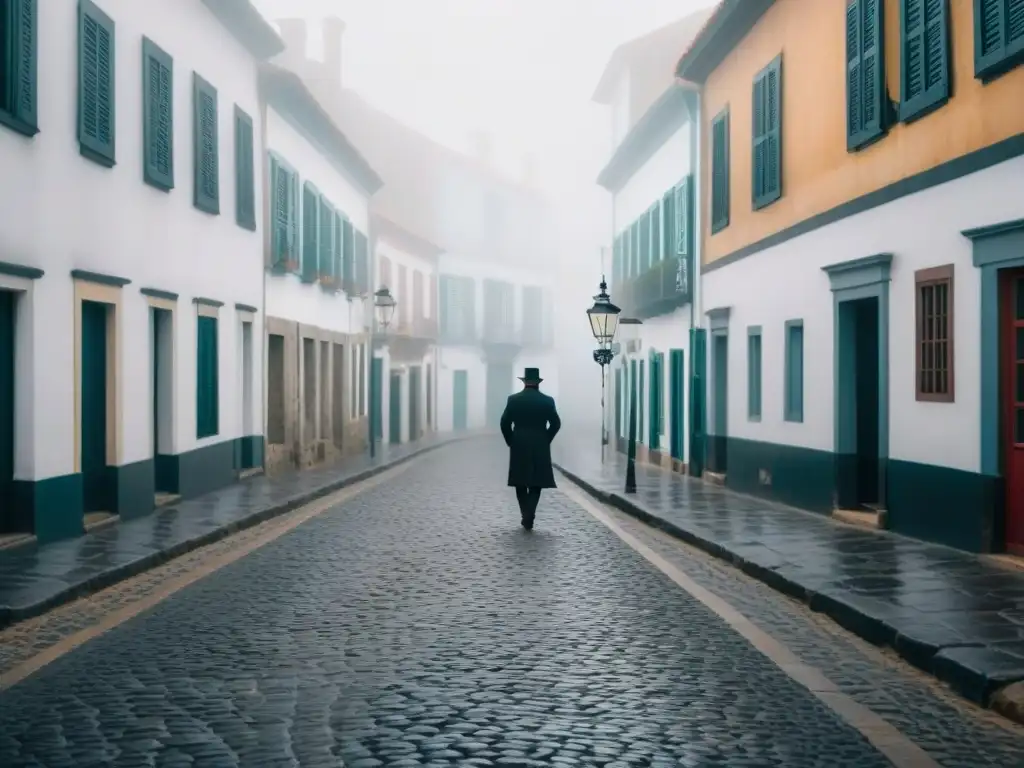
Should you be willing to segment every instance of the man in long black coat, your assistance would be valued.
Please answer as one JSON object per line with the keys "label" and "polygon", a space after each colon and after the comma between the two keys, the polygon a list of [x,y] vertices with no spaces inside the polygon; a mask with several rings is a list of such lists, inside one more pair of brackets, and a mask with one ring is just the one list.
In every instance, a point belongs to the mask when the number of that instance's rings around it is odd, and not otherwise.
{"label": "man in long black coat", "polygon": [[554,399],[538,390],[541,380],[538,368],[526,368],[523,376],[524,390],[509,396],[500,421],[501,432],[510,450],[508,485],[515,487],[521,512],[523,528],[532,530],[542,488],[556,488],[551,459],[550,445],[561,426]]}

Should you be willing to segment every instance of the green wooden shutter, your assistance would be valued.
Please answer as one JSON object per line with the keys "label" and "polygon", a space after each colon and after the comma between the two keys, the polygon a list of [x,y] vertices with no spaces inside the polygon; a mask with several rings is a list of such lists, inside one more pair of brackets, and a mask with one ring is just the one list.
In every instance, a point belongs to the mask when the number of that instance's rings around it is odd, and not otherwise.
{"label": "green wooden shutter", "polygon": [[662,407],[663,395],[661,387],[659,360],[659,352],[650,348],[648,357],[650,374],[649,389],[649,446],[651,450],[660,450],[660,438],[662,427]]}
{"label": "green wooden shutter", "polygon": [[218,434],[219,407],[218,362],[218,339],[217,318],[200,316],[197,319],[197,438],[204,438]]}
{"label": "green wooden shutter", "polygon": [[272,267],[281,270],[290,270],[293,266],[289,263],[293,257],[291,233],[291,189],[293,174],[281,158],[271,152],[270,160],[271,188],[271,227]]}
{"label": "green wooden shutter", "polygon": [[346,217],[343,221],[343,286],[346,293],[353,294],[355,289],[354,282],[355,267],[354,269],[354,231],[351,223]]}
{"label": "green wooden shutter", "polygon": [[985,80],[989,80],[1024,62],[1024,0],[974,0],[975,18],[975,77]]}
{"label": "green wooden shutter", "polygon": [[662,233],[661,242],[662,250],[661,259],[668,259],[673,257],[673,251],[676,238],[675,205],[675,188],[664,194],[662,201],[662,210],[661,225]]}
{"label": "green wooden shutter", "polygon": [[714,119],[712,127],[711,212],[711,233],[713,234],[727,227],[730,219],[730,203],[729,130],[730,122],[727,108]]}
{"label": "green wooden shutter", "polygon": [[706,343],[707,331],[703,327],[690,330],[691,347],[690,352],[690,372],[689,385],[690,389],[689,410],[689,447],[688,464],[690,476],[700,477],[705,464],[706,406],[706,379],[707,350]]}
{"label": "green wooden shutter", "polygon": [[194,206],[199,210],[215,215],[220,214],[219,197],[219,141],[218,118],[218,97],[217,90],[195,72],[193,78],[193,126]]}
{"label": "green wooden shutter", "polygon": [[688,257],[692,254],[693,240],[693,199],[691,183],[691,177],[687,176],[674,189],[675,239],[673,256],[678,257]]}
{"label": "green wooden shutter", "polygon": [[899,116],[901,121],[907,122],[921,117],[939,107],[948,100],[950,93],[950,74],[948,20],[948,0],[900,0],[901,79]]}
{"label": "green wooden shutter", "polygon": [[761,384],[762,368],[762,337],[759,329],[749,329],[747,338],[748,390],[748,419],[753,420],[761,420],[761,396],[762,388]]}
{"label": "green wooden shutter", "polygon": [[785,408],[784,417],[786,421],[803,422],[803,382],[804,360],[804,337],[802,321],[788,321],[786,325],[785,348],[785,373],[784,388]]}
{"label": "green wooden shutter", "polygon": [[288,266],[293,271],[298,272],[300,268],[300,195],[299,184],[300,180],[296,170],[290,167],[287,170],[288,193],[287,202],[287,219],[288,225],[287,229],[286,246],[288,257]]}
{"label": "green wooden shutter", "polygon": [[886,101],[883,24],[884,17],[881,0],[851,0],[847,7],[846,28],[847,76],[847,140],[848,152],[865,147],[883,134],[886,127]]}
{"label": "green wooden shutter", "polygon": [[753,89],[753,141],[752,178],[753,206],[755,210],[768,205],[781,197],[782,128],[781,101],[782,94],[781,81],[781,54],[755,78]]}
{"label": "green wooden shutter", "polygon": [[115,163],[115,26],[113,20],[89,0],[79,0],[78,18],[79,26],[78,70],[79,74],[78,137],[81,155],[106,167],[112,167]]}
{"label": "green wooden shutter", "polygon": [[654,204],[651,210],[652,261],[652,262],[657,263],[663,258],[664,252],[662,240],[662,215],[661,202],[660,200]]}
{"label": "green wooden shutter", "polygon": [[634,276],[633,261],[632,230],[627,226],[620,236],[622,240],[623,261],[622,264],[623,280],[629,280]]}
{"label": "green wooden shutter", "polygon": [[313,283],[317,278],[319,238],[319,192],[312,182],[306,181],[303,186],[302,211],[302,255],[301,276],[302,282]]}
{"label": "green wooden shutter", "polygon": [[367,294],[369,291],[369,256],[368,239],[366,235],[359,230],[355,230],[354,235],[355,261],[355,283],[357,291],[361,294]]}
{"label": "green wooden shutter", "polygon": [[646,252],[642,248],[640,221],[634,221],[631,226],[632,254],[632,275],[635,277],[639,275],[644,271],[643,260],[646,256]]}
{"label": "green wooden shutter", "polygon": [[38,132],[37,107],[38,13],[37,0],[8,0],[8,12],[10,51],[8,61],[4,63],[10,74],[5,84],[9,90],[0,94],[0,122],[27,136],[33,136]]}
{"label": "green wooden shutter", "polygon": [[143,130],[144,182],[166,192],[174,188],[173,99],[173,62],[171,57],[151,40],[143,37]]}
{"label": "green wooden shutter", "polygon": [[235,173],[236,195],[236,224],[251,231],[256,231],[254,152],[254,132],[252,118],[242,110],[235,106]]}
{"label": "green wooden shutter", "polygon": [[639,233],[640,250],[638,270],[638,275],[646,272],[650,264],[650,258],[651,254],[650,241],[649,211],[643,214],[638,221]]}
{"label": "green wooden shutter", "polygon": [[336,210],[334,216],[333,260],[332,271],[335,291],[341,290],[343,269],[343,240],[344,236],[343,223],[343,216],[340,211]]}
{"label": "green wooden shutter", "polygon": [[333,207],[324,195],[319,196],[319,228],[317,262],[317,278],[320,282],[322,287],[329,289],[332,287],[332,266],[334,247],[334,223],[335,213]]}

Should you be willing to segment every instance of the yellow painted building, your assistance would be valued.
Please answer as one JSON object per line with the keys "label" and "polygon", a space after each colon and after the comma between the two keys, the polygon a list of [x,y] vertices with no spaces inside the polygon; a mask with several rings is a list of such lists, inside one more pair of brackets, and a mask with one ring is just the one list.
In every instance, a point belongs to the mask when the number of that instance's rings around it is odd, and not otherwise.
{"label": "yellow painted building", "polygon": [[1024,299],[1024,235],[1024,0],[724,0],[677,65],[677,76],[701,86],[701,173],[702,303],[709,332],[709,467],[725,476],[728,485],[827,513],[847,510],[869,523],[972,550],[1024,550],[1024,397],[1017,406],[1016,286]]}

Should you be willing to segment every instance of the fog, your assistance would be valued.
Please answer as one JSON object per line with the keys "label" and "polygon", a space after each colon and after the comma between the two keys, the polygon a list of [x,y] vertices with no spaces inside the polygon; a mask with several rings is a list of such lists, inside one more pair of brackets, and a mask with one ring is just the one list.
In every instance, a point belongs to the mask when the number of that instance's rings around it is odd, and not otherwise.
{"label": "fog", "polygon": [[[605,268],[601,254],[611,239],[610,195],[594,181],[611,153],[611,122],[608,108],[590,100],[615,47],[713,3],[704,0],[259,0],[255,3],[269,20],[304,18],[308,27],[307,56],[322,59],[320,24],[325,16],[337,16],[345,22],[341,67],[343,85],[418,132],[455,151],[475,155],[486,142],[486,163],[514,182],[526,184],[545,208],[543,237],[490,244],[489,257],[517,264],[537,264],[556,279],[554,338],[559,366],[555,378],[563,420],[580,436],[600,437],[600,370],[591,357],[595,345],[585,315]],[[469,199],[460,201],[467,232],[481,223],[469,220],[481,207]]]}

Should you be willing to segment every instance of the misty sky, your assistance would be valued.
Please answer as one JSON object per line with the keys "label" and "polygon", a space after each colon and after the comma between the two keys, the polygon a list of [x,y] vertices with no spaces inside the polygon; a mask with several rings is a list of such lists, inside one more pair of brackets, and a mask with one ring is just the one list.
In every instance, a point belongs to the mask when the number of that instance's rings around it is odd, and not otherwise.
{"label": "misty sky", "polygon": [[592,182],[607,155],[608,129],[604,113],[589,101],[607,60],[616,45],[714,3],[709,0],[256,0],[256,4],[270,20],[285,15],[306,17],[311,23],[312,55],[320,56],[319,18],[334,13],[347,22],[343,68],[345,81],[383,108],[436,139],[461,150],[468,149],[468,131],[480,127],[492,131],[496,160],[507,172],[519,175],[523,153],[535,153],[541,183],[560,199],[582,182]]}

